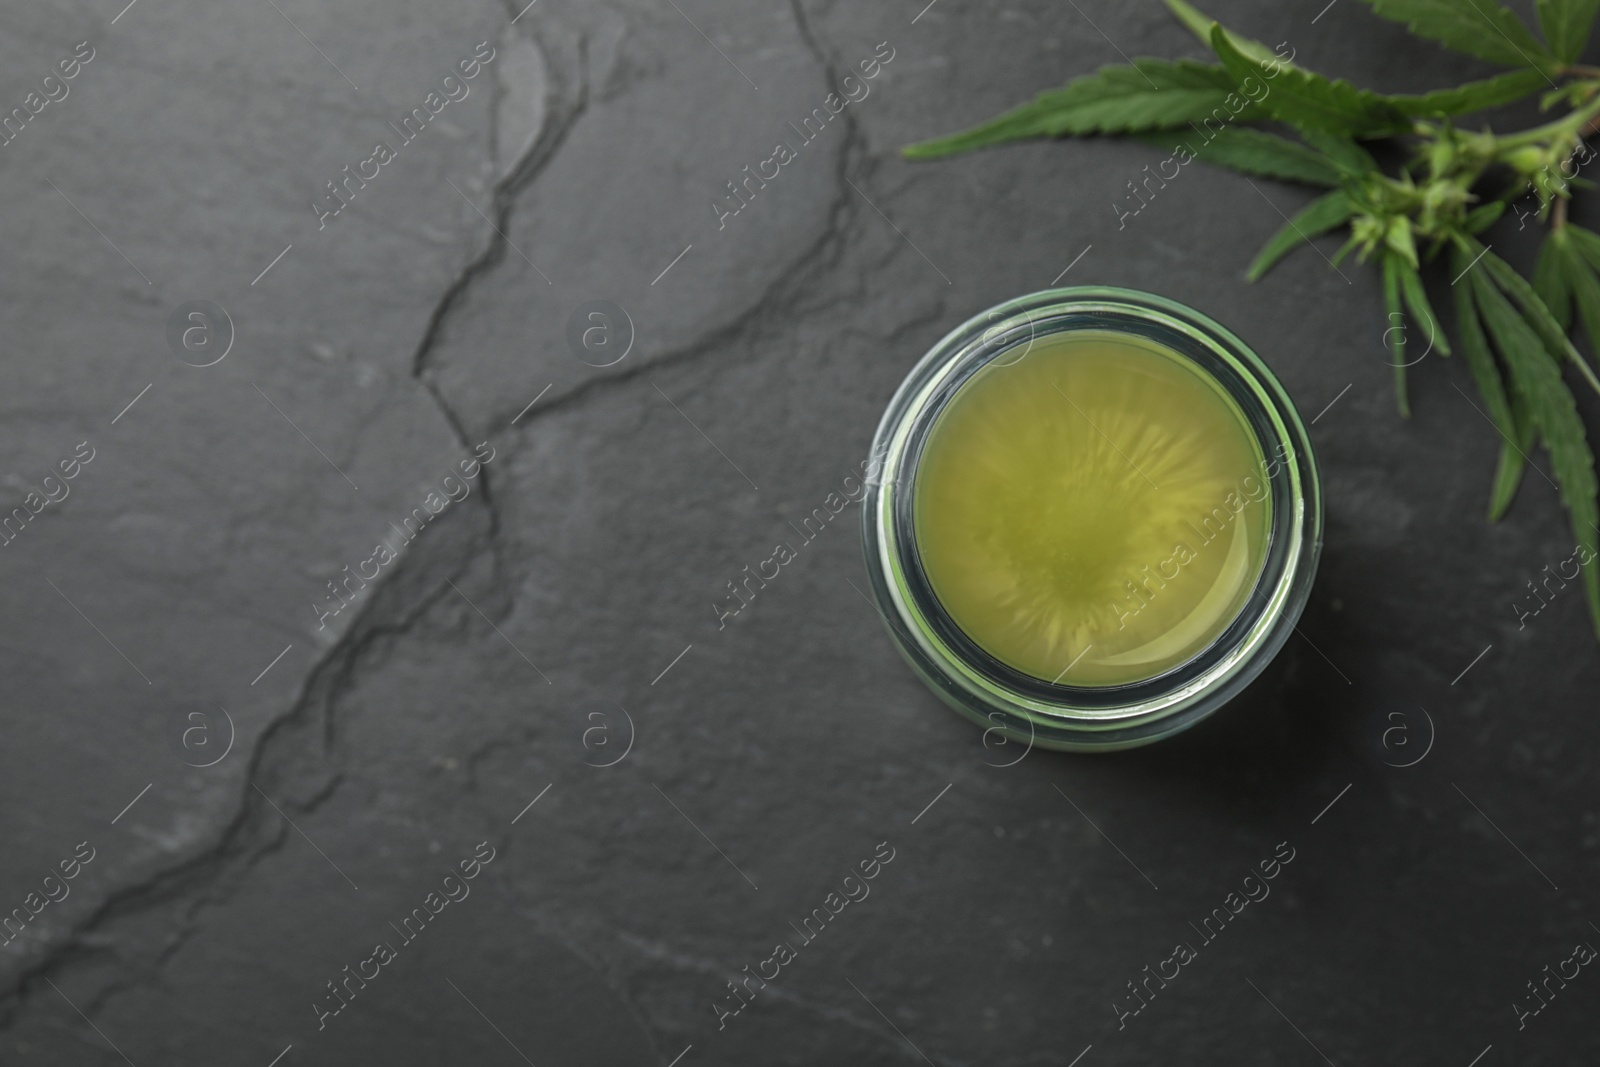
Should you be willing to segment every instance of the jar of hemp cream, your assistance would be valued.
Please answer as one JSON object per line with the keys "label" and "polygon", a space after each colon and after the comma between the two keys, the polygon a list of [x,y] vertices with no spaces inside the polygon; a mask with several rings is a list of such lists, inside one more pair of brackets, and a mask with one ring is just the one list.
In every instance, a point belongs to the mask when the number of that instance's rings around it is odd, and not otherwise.
{"label": "jar of hemp cream", "polygon": [[897,390],[876,433],[872,454],[882,463],[863,503],[863,535],[873,593],[902,654],[930,687],[959,713],[1017,740],[1068,750],[1112,750],[1145,744],[1194,725],[1243,689],[1282,647],[1307,601],[1321,544],[1321,490],[1307,431],[1282,385],[1242,341],[1208,317],[1165,298],[1125,289],[1086,287],[1041,292],[1004,303],[971,319],[932,347]]}

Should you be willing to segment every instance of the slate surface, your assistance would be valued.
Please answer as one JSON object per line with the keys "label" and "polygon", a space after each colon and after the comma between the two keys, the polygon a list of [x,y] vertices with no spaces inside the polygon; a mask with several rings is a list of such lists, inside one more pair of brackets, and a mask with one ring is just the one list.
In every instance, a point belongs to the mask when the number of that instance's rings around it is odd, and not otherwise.
{"label": "slate surface", "polygon": [[[1594,979],[1585,973],[1519,1032],[1512,1002],[1596,929],[1595,644],[1574,591],[1519,628],[1512,602],[1527,579],[1571,553],[1553,490],[1534,477],[1500,526],[1481,521],[1496,446],[1460,363],[1431,357],[1413,372],[1413,419],[1395,416],[1374,278],[1302,251],[1254,287],[1242,267],[1305,193],[1192,165],[1121,226],[1113,203],[1163,155],[1138,143],[1032,144],[931,165],[900,161],[897,146],[965,125],[1124,54],[1201,54],[1157,3],[736,3],[726,0],[425,4],[54,0],[5,12],[0,105],[15,107],[82,41],[94,56],[1,153],[6,508],[87,443],[71,488],[0,551],[6,743],[0,750],[0,909],[18,907],[76,853],[76,875],[1,952],[0,1062],[51,1064],[1070,1064],[1469,1064],[1592,1062]],[[1327,485],[1327,549],[1302,633],[1238,703],[1189,735],[1134,754],[1090,758],[997,750],[933,699],[900,663],[866,602],[853,507],[723,629],[710,605],[851,472],[899,378],[934,340],[977,309],[1051,283],[1146,287],[1212,313],[1262,351],[1310,418]],[[1214,14],[1318,67],[1382,89],[1416,91],[1484,72],[1375,19],[1360,3],[1214,2]],[[893,59],[737,216],[710,206],[874,50]],[[1294,859],[1213,943],[1192,929],[1275,850]],[[894,857],[813,943],[793,929],[875,853]],[[334,217],[310,207],[380,142],[398,150]],[[491,57],[408,142],[394,130],[464,59]],[[1182,940],[1199,955],[1136,1016],[1128,987]],[[800,950],[737,1016],[727,987],[786,938]],[[392,561],[374,551],[408,515],[464,487]],[[624,309],[581,362],[567,340],[598,300]],[[344,967],[377,972],[333,1015]],[[424,925],[401,920],[447,889],[458,897]],[[328,583],[379,567],[344,607]],[[445,479],[476,451],[493,457],[470,482]]]}

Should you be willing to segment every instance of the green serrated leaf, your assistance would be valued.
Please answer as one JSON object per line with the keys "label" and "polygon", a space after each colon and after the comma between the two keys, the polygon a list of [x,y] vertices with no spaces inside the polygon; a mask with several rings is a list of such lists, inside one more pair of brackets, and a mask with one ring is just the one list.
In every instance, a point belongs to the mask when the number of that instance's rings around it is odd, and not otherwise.
{"label": "green serrated leaf", "polygon": [[1506,66],[1547,69],[1557,65],[1554,57],[1510,10],[1492,0],[1367,0],[1377,14],[1406,24],[1413,33],[1437,42],[1453,50]]}
{"label": "green serrated leaf", "polygon": [[[1027,138],[1131,132],[1184,127],[1187,123],[1213,118],[1224,124],[1260,117],[1259,109],[1237,93],[1234,79],[1221,67],[1187,60],[1171,61],[1140,57],[1130,66],[1107,66],[1094,74],[1074,80],[1064,88],[1043,93],[1033,101],[966,131],[906,147],[902,153],[910,159],[928,159]],[[1237,111],[1228,107],[1231,98]]]}
{"label": "green serrated leaf", "polygon": [[[1168,7],[1183,25],[1204,44],[1211,46],[1211,28],[1217,21],[1202,13],[1184,0],[1165,0]],[[1288,61],[1257,41],[1223,30],[1235,49],[1258,64],[1269,64],[1275,67],[1287,65]]]}
{"label": "green serrated leaf", "polygon": [[1571,242],[1574,249],[1595,269],[1600,270],[1600,235],[1579,226],[1569,223],[1562,231]]}
{"label": "green serrated leaf", "polygon": [[1543,73],[1536,69],[1523,69],[1506,72],[1491,78],[1467,83],[1461,86],[1418,95],[1392,95],[1385,98],[1404,114],[1414,117],[1467,114],[1516,102],[1548,86],[1549,82]]}
{"label": "green serrated leaf", "polygon": [[1401,291],[1411,315],[1427,332],[1429,348],[1437,348],[1442,355],[1449,356],[1452,352],[1445,332],[1435,314],[1417,270],[1408,263],[1402,262],[1400,270]]}
{"label": "green serrated leaf", "polygon": [[1571,99],[1571,91],[1573,86],[1569,85],[1548,90],[1541,95],[1539,103],[1540,112],[1548,111],[1557,104]]}
{"label": "green serrated leaf", "polygon": [[1341,225],[1353,215],[1354,208],[1347,194],[1341,190],[1335,190],[1314,200],[1290,219],[1269,241],[1258,254],[1247,270],[1247,278],[1251,281],[1257,280],[1282,258],[1300,244]]}
{"label": "green serrated leaf", "polygon": [[1591,351],[1600,352],[1600,278],[1596,274],[1595,268],[1569,246],[1566,250],[1566,268],[1562,279],[1567,283],[1572,301],[1576,306]]}
{"label": "green serrated leaf", "polygon": [[1577,108],[1595,98],[1597,88],[1594,82],[1586,79],[1581,79],[1551,89],[1540,97],[1540,111],[1547,111],[1559,103],[1565,103],[1568,107]]}
{"label": "green serrated leaf", "polygon": [[1564,230],[1554,230],[1543,241],[1532,282],[1533,288],[1563,331],[1570,330],[1572,311],[1572,291],[1569,275],[1572,270],[1571,257],[1576,255]]}
{"label": "green serrated leaf", "polygon": [[1600,0],[1534,0],[1539,23],[1550,50],[1561,62],[1570,63],[1578,59],[1588,41],[1596,15],[1600,10]]}
{"label": "green serrated leaf", "polygon": [[1410,413],[1407,386],[1405,353],[1406,343],[1406,332],[1403,325],[1404,317],[1401,300],[1400,267],[1403,262],[1397,254],[1387,252],[1381,256],[1383,287],[1389,326],[1384,335],[1389,346],[1394,374],[1397,406],[1401,417],[1409,418]]}
{"label": "green serrated leaf", "polygon": [[1474,235],[1480,233],[1494,223],[1505,212],[1506,204],[1503,200],[1497,200],[1482,205],[1469,213],[1464,221],[1464,229],[1466,233]]}
{"label": "green serrated leaf", "polygon": [[1172,137],[1158,133],[1142,135],[1140,139],[1158,147],[1171,146],[1175,154],[1182,148],[1204,162],[1233,169],[1244,173],[1326,187],[1334,187],[1340,184],[1341,172],[1328,158],[1302,144],[1275,134],[1248,128],[1229,127],[1215,131],[1208,129],[1201,131],[1206,140],[1198,136],[1185,137],[1175,146]]}
{"label": "green serrated leaf", "polygon": [[[1226,70],[1237,80],[1241,91],[1257,102],[1257,106],[1269,116],[1299,128],[1353,136],[1378,136],[1408,131],[1412,125],[1409,117],[1379,94],[1359,89],[1344,80],[1332,80],[1299,68],[1269,67],[1243,54],[1220,25],[1212,25],[1211,44]],[[1250,87],[1253,82],[1260,90],[1259,97]]]}
{"label": "green serrated leaf", "polygon": [[[1526,453],[1531,444],[1532,420],[1517,417],[1513,402],[1508,396],[1479,317],[1470,285],[1455,287],[1456,296],[1458,331],[1463,356],[1486,407],[1488,417],[1502,438],[1500,458],[1492,487],[1488,513],[1489,522],[1499,521],[1511,502],[1520,483]],[[1458,247],[1456,261],[1458,273],[1466,269],[1468,257]]]}
{"label": "green serrated leaf", "polygon": [[1341,134],[1329,133],[1312,129],[1300,131],[1300,135],[1312,148],[1326,156],[1347,177],[1356,177],[1380,171],[1377,162],[1367,150],[1349,137]]}
{"label": "green serrated leaf", "polygon": [[[1592,560],[1597,553],[1596,543],[1600,514],[1593,458],[1574,399],[1561,376],[1559,365],[1547,348],[1534,324],[1520,315],[1488,271],[1468,271],[1478,309],[1516,387],[1526,403],[1528,415],[1550,455],[1553,473],[1579,545],[1586,548]],[[1584,566],[1584,584],[1596,632],[1600,636],[1600,569],[1591,564]]]}
{"label": "green serrated leaf", "polygon": [[1533,448],[1535,433],[1532,423],[1519,396],[1514,394],[1512,398],[1513,419],[1515,426],[1515,434],[1503,438],[1491,492],[1489,522],[1498,521],[1513,502],[1527,464],[1527,452]]}
{"label": "green serrated leaf", "polygon": [[1506,262],[1491,251],[1486,250],[1482,256],[1483,267],[1493,278],[1496,284],[1515,301],[1530,325],[1546,345],[1553,358],[1566,360],[1574,364],[1585,379],[1596,392],[1600,394],[1600,380],[1585,358],[1570,341],[1565,330],[1555,318],[1530,284]]}
{"label": "green serrated leaf", "polygon": [[1330,260],[1330,265],[1337,269],[1338,265],[1353,251],[1361,244],[1361,240],[1353,234],[1340,249],[1336,251],[1335,256]]}

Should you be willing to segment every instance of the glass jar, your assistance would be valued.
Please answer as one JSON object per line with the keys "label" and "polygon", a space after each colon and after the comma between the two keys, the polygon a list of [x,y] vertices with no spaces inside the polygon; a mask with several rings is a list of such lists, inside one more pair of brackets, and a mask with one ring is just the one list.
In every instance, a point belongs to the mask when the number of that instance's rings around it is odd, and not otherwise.
{"label": "glass jar", "polygon": [[[917,674],[949,705],[976,723],[1016,740],[1057,749],[1106,751],[1146,744],[1185,729],[1217,710],[1256,677],[1286,641],[1307,602],[1322,541],[1321,486],[1306,429],[1285,390],[1257,355],[1230,331],[1190,308],[1152,294],[1107,286],[1048,290],[1006,302],[976,316],[943,338],[922,358],[896,392],[874,437],[868,490],[863,502],[863,540],[873,594],[896,644]],[[1120,685],[1076,686],[1025,674],[994,657],[962,631],[937,597],[917,549],[915,495],[919,463],[935,422],[954,396],[981,370],[1019,363],[1038,339],[1070,330],[1129,335],[1170,349],[1232,398],[1265,458],[1259,473],[1271,511],[1263,560],[1253,589],[1220,635],[1191,658],[1152,677]]]}

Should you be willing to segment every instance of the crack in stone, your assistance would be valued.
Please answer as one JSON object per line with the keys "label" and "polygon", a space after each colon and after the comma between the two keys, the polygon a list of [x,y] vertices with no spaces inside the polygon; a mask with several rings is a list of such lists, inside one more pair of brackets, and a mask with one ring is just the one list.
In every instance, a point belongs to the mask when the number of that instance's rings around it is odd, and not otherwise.
{"label": "crack in stone", "polygon": [[[374,593],[347,630],[308,671],[289,710],[268,722],[252,748],[235,813],[210,844],[173,865],[114,891],[55,946],[18,974],[10,990],[0,997],[1,1026],[10,1026],[42,978],[74,966],[110,960],[124,972],[135,966],[96,933],[169,904],[181,905],[179,929],[164,938],[148,964],[126,978],[103,980],[84,1006],[93,1014],[121,993],[159,979],[162,970],[198,932],[197,915],[206,908],[223,904],[252,871],[283,848],[290,834],[248,784],[258,780],[298,814],[312,814],[336,793],[342,780],[334,710],[385,642],[405,635],[450,592],[445,577],[461,577],[485,551],[497,572],[500,517],[485,470],[478,506],[483,507],[484,529],[465,534],[466,544],[436,535],[410,554]],[[543,405],[520,426],[641,376],[707,358],[803,308],[815,297],[813,283],[839,264],[849,244],[847,223],[858,212],[845,179],[865,143],[853,115],[846,116],[844,141],[835,168],[835,191],[823,229],[745,311],[726,324],[651,362],[587,382]],[[470,451],[464,421],[446,400],[429,366],[446,324],[472,285],[504,260],[517,194],[539,178],[588,106],[586,45],[579,37],[577,88],[562,92],[550,49],[541,49],[552,72],[546,99],[550,112],[537,137],[506,177],[494,184],[492,211],[497,232],[448,285],[434,306],[412,359],[411,374],[437,407],[459,445]],[[783,990],[774,997],[825,1019],[842,1022],[904,1050],[904,1042],[871,1022]],[[790,3],[803,42],[831,80],[833,64],[813,35],[799,0]],[[489,436],[511,428],[512,411],[490,419]],[[324,765],[308,772],[301,758],[307,749],[319,749]],[[725,978],[732,976],[714,963],[693,961],[696,969]],[[848,303],[855,294],[845,292],[830,299]],[[460,530],[463,519],[435,528]]]}
{"label": "crack in stone", "polygon": [[[510,227],[517,194],[535,180],[553,160],[557,151],[588,107],[587,50],[583,38],[577,40],[579,67],[574,98],[568,102],[559,88],[560,77],[550,77],[546,103],[550,116],[532,145],[507,175],[493,187],[491,210],[495,231],[480,254],[468,263],[446,289],[429,319],[412,361],[412,376],[430,386],[428,363],[441,335],[444,324],[474,281],[488,273],[504,259],[510,242],[503,235]],[[555,71],[552,49],[542,49],[548,70]],[[443,400],[437,400],[448,414],[451,410]],[[501,90],[496,88],[496,105]]]}
{"label": "crack in stone", "polygon": [[[836,169],[835,196],[828,208],[828,221],[819,234],[789,264],[750,306],[726,323],[652,360],[635,363],[629,369],[590,379],[542,403],[539,407],[515,424],[524,429],[560,410],[580,406],[597,394],[608,393],[643,376],[666,372],[710,358],[725,349],[749,352],[749,345],[738,344],[761,331],[769,320],[783,319],[801,310],[816,296],[815,281],[825,277],[840,263],[849,244],[847,223],[856,212],[845,176],[849,170],[849,160],[864,144],[852,118],[845,123],[845,140]],[[489,418],[490,433],[498,433],[510,428],[520,411],[509,408]],[[840,303],[849,302],[855,294],[843,293],[834,298]]]}
{"label": "crack in stone", "polygon": [[[19,977],[7,999],[15,1002],[5,1018],[8,1024],[34,980],[59,971],[99,950],[81,945],[98,928],[194,894],[184,910],[184,921],[142,973],[157,974],[196,933],[195,917],[203,908],[225,903],[233,889],[266,859],[280,851],[291,835],[247,783],[266,780],[273,792],[302,815],[313,813],[335,794],[344,776],[335,768],[323,772],[310,795],[291,802],[283,789],[274,788],[268,774],[280,747],[296,753],[305,747],[291,739],[279,741],[279,735],[304,724],[313,707],[320,705],[324,746],[331,752],[332,707],[354,687],[359,661],[381,641],[406,634],[450,589],[441,577],[413,608],[387,623],[379,619],[401,595],[391,591],[410,575],[397,574],[376,596],[348,633],[310,673],[291,711],[269,723],[254,748],[238,808],[213,845],[177,865],[112,894],[74,932],[69,942]],[[104,985],[84,1004],[87,1012],[97,1011],[118,993],[143,985],[143,978],[136,976]],[[442,559],[426,559],[420,548],[410,569],[426,574],[457,554],[452,550],[426,553]],[[472,564],[470,558],[458,568],[463,571]]]}
{"label": "crack in stone", "polygon": [[[160,970],[194,933],[192,921],[201,908],[227,901],[230,891],[258,865],[281,848],[290,833],[248,783],[266,781],[268,790],[301,814],[313,813],[335,793],[343,778],[335,767],[318,772],[307,796],[302,774],[299,800],[288,797],[294,774],[273,782],[272,769],[281,750],[298,755],[308,746],[289,732],[307,726],[321,742],[324,757],[337,751],[332,728],[333,706],[354,687],[361,660],[382,641],[405,634],[450,591],[443,576],[428,580],[429,573],[459,577],[476,556],[437,536],[408,556],[392,579],[380,587],[347,632],[310,671],[289,711],[268,723],[251,752],[236,812],[211,845],[174,865],[113,892],[73,930],[65,942],[19,974],[10,991],[1,999],[8,1025],[37,981],[101,951],[83,946],[96,930],[194,894],[185,911],[183,929],[158,952],[152,970]],[[87,1003],[89,1011],[100,1008],[116,993],[140,984],[134,978],[101,986]],[[397,610],[410,596],[411,610]],[[415,597],[411,586],[421,587]]]}
{"label": "crack in stone", "polygon": [[[510,243],[505,234],[510,228],[518,193],[537,179],[550,163],[588,106],[586,44],[580,36],[577,40],[578,66],[572,90],[562,91],[552,48],[541,48],[536,33],[527,35],[545,58],[545,69],[551,73],[546,85],[546,117],[536,138],[504,178],[494,184],[490,214],[493,218],[492,234],[481,252],[448,284],[429,317],[411,363],[411,374],[438,408],[464,452],[473,451],[463,419],[450,404],[429,370],[430,357],[442,338],[445,324],[476,281],[490,273],[504,258]],[[500,516],[493,489],[496,477],[485,467],[481,472],[480,492],[489,517],[488,538],[494,572],[499,576],[501,568],[498,540]],[[497,166],[499,144],[498,113],[503,89],[497,79],[490,109],[491,166]],[[508,14],[516,15],[515,6],[507,4]]]}
{"label": "crack in stone", "polygon": [[[406,634],[451,589],[444,577],[460,577],[486,546],[493,556],[499,520],[485,467],[477,506],[484,508],[487,526],[474,551],[461,551],[437,534],[402,562],[394,575],[377,589],[346,631],[311,668],[288,711],[268,722],[250,752],[238,807],[213,842],[180,861],[111,892],[93,911],[68,930],[58,943],[17,974],[9,990],[0,997],[1,1026],[9,1026],[40,979],[108,952],[94,944],[94,931],[192,895],[178,933],[168,938],[145,972],[157,975],[195,933],[194,918],[203,907],[226,901],[229,889],[283,845],[289,832],[281,825],[261,839],[270,819],[248,784],[265,778],[279,749],[299,750],[289,731],[304,724],[319,705],[323,756],[337,752],[333,707],[354,686],[362,659],[384,640]],[[493,241],[449,286],[436,304],[414,358],[412,373],[434,402],[460,445],[471,452],[461,421],[426,374],[426,359],[445,317],[473,279],[504,255],[504,246]],[[582,89],[576,104],[558,121],[550,123],[495,191],[495,211],[501,231],[508,227],[514,192],[538,175],[584,107]],[[314,812],[337,791],[343,775],[330,767],[308,795],[296,801],[281,797],[301,814]],[[87,1011],[99,1011],[114,995],[142,984],[138,976],[102,983],[86,1003]],[[421,587],[410,610],[397,610],[413,584]]]}
{"label": "crack in stone", "polygon": [[[780,319],[802,309],[816,293],[815,281],[824,278],[841,262],[848,244],[848,223],[858,212],[847,180],[853,160],[864,152],[865,140],[854,115],[847,109],[843,114],[844,136],[834,174],[834,196],[827,209],[827,221],[818,236],[805,246],[750,306],[726,323],[652,360],[637,362],[628,369],[590,379],[546,401],[515,425],[524,429],[555,412],[580,405],[596,394],[610,391],[649,374],[668,371],[710,357],[725,348],[744,349],[736,343],[757,332],[767,318]],[[837,84],[836,68],[813,34],[799,0],[789,0],[801,41],[822,69],[826,85]],[[509,408],[488,418],[488,432],[492,435],[510,429],[522,408]],[[847,303],[855,294],[845,292],[834,299]]]}

